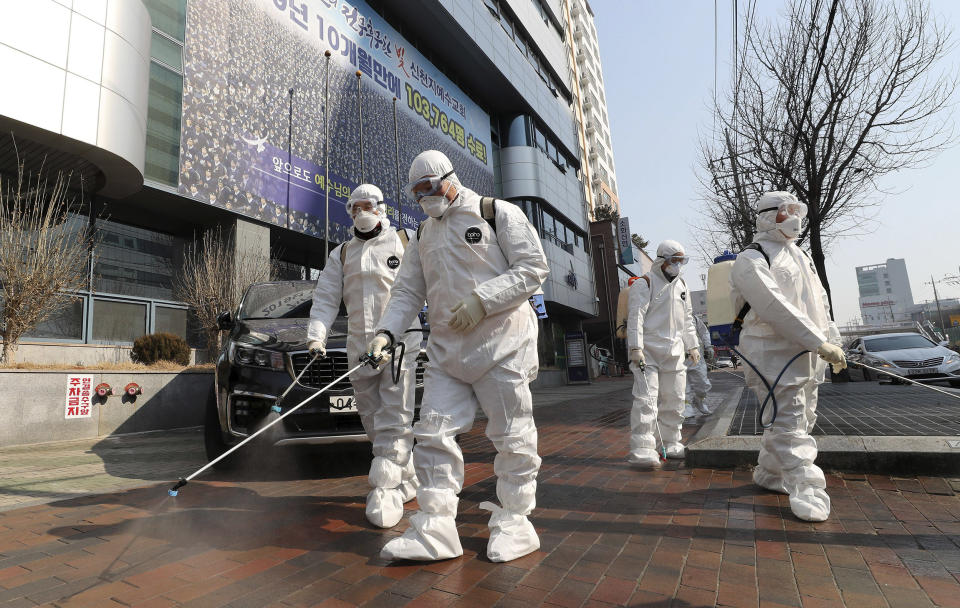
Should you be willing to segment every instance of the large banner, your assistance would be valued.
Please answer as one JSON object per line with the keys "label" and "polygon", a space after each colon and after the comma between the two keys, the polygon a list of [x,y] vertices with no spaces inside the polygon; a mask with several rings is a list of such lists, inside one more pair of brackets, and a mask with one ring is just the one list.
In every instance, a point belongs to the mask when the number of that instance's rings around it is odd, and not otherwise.
{"label": "large banner", "polygon": [[[181,130],[179,191],[193,198],[322,238],[326,221],[325,188],[329,190],[331,241],[346,241],[351,223],[343,207],[351,189],[364,181],[382,189],[394,224],[414,228],[425,215],[402,190],[412,158],[425,149],[438,149],[449,155],[464,186],[485,194],[494,193],[489,116],[362,1],[337,0],[189,0],[184,55],[183,123]],[[324,157],[324,91],[329,60],[329,158]]]}

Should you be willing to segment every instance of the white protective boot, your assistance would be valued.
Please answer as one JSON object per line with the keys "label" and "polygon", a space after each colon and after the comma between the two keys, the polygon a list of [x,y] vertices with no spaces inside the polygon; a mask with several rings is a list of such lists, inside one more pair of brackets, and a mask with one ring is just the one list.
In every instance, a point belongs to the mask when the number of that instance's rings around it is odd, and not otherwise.
{"label": "white protective boot", "polygon": [[463,555],[455,520],[458,500],[453,491],[431,490],[421,488],[416,491],[421,510],[410,517],[410,526],[403,535],[388,542],[381,551],[381,557],[390,560],[434,561],[454,558]]}
{"label": "white protective boot", "polygon": [[789,493],[784,484],[782,477],[771,472],[761,465],[759,465],[754,468],[752,477],[755,484],[765,489],[775,492],[785,494]]}
{"label": "white protective boot", "polygon": [[524,556],[540,548],[539,538],[533,525],[525,515],[508,511],[490,502],[481,502],[478,508],[492,512],[488,525],[490,532],[490,538],[488,542],[487,555],[492,562],[508,562]]}
{"label": "white protective boot", "polygon": [[373,459],[368,479],[372,489],[367,497],[365,513],[367,518],[373,525],[383,528],[392,528],[403,518],[403,494],[400,487],[403,470],[395,463],[385,458],[377,456]]}
{"label": "white protective boot", "polygon": [[661,466],[661,460],[656,450],[649,448],[639,448],[628,454],[628,461],[635,466],[642,468],[653,468]]}
{"label": "white protective boot", "polygon": [[683,459],[685,456],[685,446],[680,443],[670,443],[666,448],[666,457],[669,459]]}
{"label": "white protective boot", "polygon": [[407,503],[416,498],[416,493],[420,485],[413,466],[413,461],[412,456],[408,459],[408,463],[404,470],[403,476],[403,480],[399,487],[403,503]]}
{"label": "white protective boot", "polygon": [[796,517],[804,521],[817,522],[822,522],[827,520],[830,514],[831,502],[829,497],[824,489],[811,486],[805,486],[800,488],[798,492],[790,495],[789,499],[791,510]]}

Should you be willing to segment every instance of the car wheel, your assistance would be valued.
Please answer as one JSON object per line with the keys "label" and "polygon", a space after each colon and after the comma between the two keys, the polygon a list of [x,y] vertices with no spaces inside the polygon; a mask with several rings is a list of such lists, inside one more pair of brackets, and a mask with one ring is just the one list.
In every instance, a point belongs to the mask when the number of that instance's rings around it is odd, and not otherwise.
{"label": "car wheel", "polygon": [[[223,454],[229,447],[223,440],[217,407],[215,389],[211,388],[205,409],[204,430],[204,445],[207,458],[211,461]],[[229,470],[236,465],[236,459],[231,456],[217,463],[213,468],[220,470]]]}

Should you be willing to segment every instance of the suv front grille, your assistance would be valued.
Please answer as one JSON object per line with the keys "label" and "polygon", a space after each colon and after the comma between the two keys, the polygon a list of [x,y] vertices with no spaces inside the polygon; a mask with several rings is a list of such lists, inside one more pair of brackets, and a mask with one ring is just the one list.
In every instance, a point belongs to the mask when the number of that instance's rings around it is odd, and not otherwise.
{"label": "suv front grille", "polygon": [[912,368],[935,367],[941,365],[943,361],[943,357],[938,357],[920,361],[892,361],[895,365],[901,368]]}
{"label": "suv front grille", "polygon": [[[347,354],[341,351],[328,351],[327,356],[323,358],[318,358],[303,375],[300,380],[301,385],[313,388],[324,388],[334,380],[349,370]],[[310,353],[298,353],[290,355],[295,377],[298,376],[311,359]],[[351,388],[349,378],[344,378],[332,387],[332,390],[347,390]]]}

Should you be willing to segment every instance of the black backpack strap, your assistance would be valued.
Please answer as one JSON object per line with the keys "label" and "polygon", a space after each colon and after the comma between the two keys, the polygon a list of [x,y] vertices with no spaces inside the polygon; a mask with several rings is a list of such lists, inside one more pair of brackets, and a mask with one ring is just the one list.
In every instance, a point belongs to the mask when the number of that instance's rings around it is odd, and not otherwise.
{"label": "black backpack strap", "polygon": [[496,199],[492,197],[481,197],[480,210],[482,218],[489,224],[495,235],[497,230],[496,223]]}
{"label": "black backpack strap", "polygon": [[425,220],[420,222],[417,228],[416,232],[418,240],[420,239],[424,225],[425,221],[426,223],[426,218]]}
{"label": "black backpack strap", "polygon": [[[745,303],[737,314],[731,329],[735,332],[739,332],[742,328],[745,316],[749,313],[751,306],[749,302],[745,302]],[[763,249],[759,243],[754,242],[745,247],[743,251],[750,250],[754,250],[759,252],[770,267],[770,259],[767,253]]]}
{"label": "black backpack strap", "polygon": [[339,253],[340,260],[342,267],[345,263],[346,257],[346,251],[347,241],[340,246],[340,255]]}
{"label": "black backpack strap", "polygon": [[759,252],[763,257],[767,263],[769,268],[771,264],[770,259],[767,253],[763,249],[759,243],[754,242],[745,247],[743,251],[750,250],[754,250]]}
{"label": "black backpack strap", "polygon": [[406,247],[410,240],[410,237],[405,228],[401,228],[397,231],[397,235],[403,247],[406,248]]}

